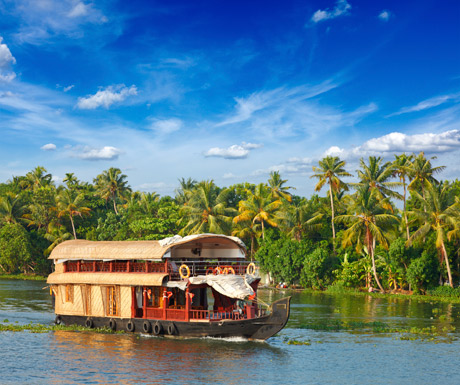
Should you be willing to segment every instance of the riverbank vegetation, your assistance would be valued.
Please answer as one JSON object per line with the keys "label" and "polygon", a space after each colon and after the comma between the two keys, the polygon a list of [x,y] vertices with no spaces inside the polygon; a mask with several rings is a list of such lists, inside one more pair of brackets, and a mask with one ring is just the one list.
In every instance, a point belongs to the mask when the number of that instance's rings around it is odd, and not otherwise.
{"label": "riverbank vegetation", "polygon": [[[438,181],[438,175],[445,167],[432,165],[436,158],[427,158],[424,153],[395,155],[393,162],[385,162],[380,156],[361,159],[358,171],[348,170],[346,162],[337,157],[326,156],[314,167],[312,176],[317,182],[314,194],[310,198],[297,196],[279,172],[272,172],[267,182],[259,184],[241,183],[221,188],[211,180],[180,179],[174,198],[130,189],[127,176],[119,169],[111,168],[96,176],[92,183],[82,182],[72,173],[66,174],[62,184],[57,185],[45,168],[39,166],[23,176],[16,176],[0,185],[0,273],[47,275],[52,269],[47,257],[55,246],[67,239],[108,240],[145,240],[160,239],[177,234],[217,233],[238,236],[246,242],[250,257],[258,261],[273,283],[306,288],[331,290],[352,288],[370,291],[432,294],[442,297],[460,297],[457,287],[460,279],[460,181]],[[354,183],[346,181],[352,176],[356,179]]]}

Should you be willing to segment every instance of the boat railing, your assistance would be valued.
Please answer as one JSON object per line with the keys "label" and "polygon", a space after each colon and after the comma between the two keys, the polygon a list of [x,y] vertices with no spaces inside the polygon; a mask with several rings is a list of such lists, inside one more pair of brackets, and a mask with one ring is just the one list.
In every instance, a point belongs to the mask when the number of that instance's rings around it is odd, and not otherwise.
{"label": "boat railing", "polygon": [[204,261],[182,260],[175,260],[168,264],[169,273],[172,278],[180,278],[179,270],[180,266],[185,265],[190,269],[190,276],[206,275],[215,274],[213,275],[222,274],[230,274],[243,275],[247,273],[250,261],[221,260]]}
{"label": "boat railing", "polygon": [[256,318],[264,316],[267,314],[267,309],[263,308],[260,306],[256,306],[253,313],[251,314],[244,309],[241,310],[225,311],[195,310],[192,309],[190,312],[190,319],[195,320],[209,320],[210,322],[215,321],[219,321],[227,319],[234,320],[253,318]]}
{"label": "boat railing", "polygon": [[66,261],[64,264],[64,272],[108,272],[115,273],[113,272],[148,273],[167,273],[168,269],[167,266],[167,262],[137,261]]}

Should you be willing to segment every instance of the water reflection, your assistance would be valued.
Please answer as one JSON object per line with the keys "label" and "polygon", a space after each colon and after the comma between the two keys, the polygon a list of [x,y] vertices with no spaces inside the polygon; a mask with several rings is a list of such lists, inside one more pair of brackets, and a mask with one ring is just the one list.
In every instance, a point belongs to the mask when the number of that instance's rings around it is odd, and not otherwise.
{"label": "water reflection", "polygon": [[[77,383],[87,383],[90,378],[98,383],[103,383],[112,376],[116,376],[118,383],[129,384],[134,382],[142,384],[153,383],[190,383],[194,379],[202,384],[215,382],[233,384],[245,382],[248,371],[255,370],[261,357],[282,360],[285,355],[282,350],[264,343],[234,342],[204,339],[177,339],[146,337],[131,335],[109,335],[86,332],[80,333],[59,331],[54,333],[53,345],[51,350],[59,354],[60,371],[49,383],[56,384],[61,383],[63,377],[73,378]],[[82,363],[91,370],[76,372],[75,362]],[[240,367],[242,362],[248,363],[244,368]]]}

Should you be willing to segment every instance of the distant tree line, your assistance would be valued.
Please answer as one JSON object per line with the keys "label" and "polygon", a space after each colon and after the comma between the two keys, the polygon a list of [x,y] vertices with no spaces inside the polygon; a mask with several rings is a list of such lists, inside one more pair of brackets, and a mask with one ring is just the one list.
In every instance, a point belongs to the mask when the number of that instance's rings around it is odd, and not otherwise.
{"label": "distant tree line", "polygon": [[[70,239],[105,240],[152,240],[180,234],[217,233],[237,236],[245,241],[250,257],[259,261],[263,271],[269,274],[274,283],[283,282],[319,289],[334,285],[349,287],[397,291],[411,289],[419,293],[441,285],[457,286],[460,278],[460,182],[439,181],[435,178],[445,167],[432,165],[434,158],[427,158],[423,152],[418,154],[399,154],[390,162],[385,162],[382,157],[371,156],[362,160],[356,174],[346,170],[346,162],[335,156],[324,157],[313,169],[317,194],[325,190],[325,197],[315,194],[308,198],[297,196],[278,172],[272,172],[267,182],[259,184],[241,183],[222,188],[210,180],[181,179],[174,197],[135,191],[130,188],[126,177],[119,168],[110,168],[94,178],[93,183],[82,182],[72,173],[66,174],[62,185],[56,186],[47,170],[40,166],[22,176],[16,176],[0,186],[0,270],[6,273],[47,274],[52,270],[47,258],[52,249],[62,241]],[[360,181],[348,184],[344,179],[354,175]],[[394,204],[401,200],[400,209]]]}

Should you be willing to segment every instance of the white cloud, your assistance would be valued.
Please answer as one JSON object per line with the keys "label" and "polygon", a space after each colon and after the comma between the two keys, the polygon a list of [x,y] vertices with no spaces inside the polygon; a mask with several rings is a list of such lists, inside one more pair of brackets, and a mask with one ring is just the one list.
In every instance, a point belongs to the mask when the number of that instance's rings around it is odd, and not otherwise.
{"label": "white cloud", "polygon": [[45,151],[52,151],[56,150],[56,145],[52,143],[47,143],[49,144],[44,145],[41,147],[40,148]]}
{"label": "white cloud", "polygon": [[[81,159],[94,161],[103,160],[114,160],[118,159],[119,155],[123,153],[120,149],[113,147],[109,146],[105,146],[99,149],[87,147],[82,148],[80,154],[79,152],[76,156]],[[81,149],[76,149],[77,152]]]}
{"label": "white cloud", "polygon": [[77,2],[73,8],[72,8],[68,14],[68,17],[73,18],[87,15],[89,6],[81,2]]}
{"label": "white cloud", "polygon": [[74,85],[69,85],[71,86],[64,87],[63,90],[64,92],[68,92],[69,91],[73,88],[74,88]]}
{"label": "white cloud", "polygon": [[240,145],[232,145],[227,148],[223,148],[215,147],[210,149],[204,153],[204,157],[221,157],[227,159],[243,159],[248,157],[250,150],[262,147],[262,145],[260,144],[246,143],[244,142]]}
{"label": "white cloud", "polygon": [[3,39],[4,38],[0,37],[0,69],[4,69],[9,68],[10,65],[16,63],[16,59],[13,56],[7,45],[3,43]]}
{"label": "white cloud", "polygon": [[441,105],[450,101],[460,101],[460,93],[453,93],[455,94],[450,94],[437,96],[424,100],[413,106],[405,107],[401,108],[398,112],[388,115],[388,117],[399,115],[407,113],[416,112],[432,108]]}
{"label": "white cloud", "polygon": [[137,88],[133,85],[129,88],[124,85],[117,85],[113,86],[108,86],[106,89],[100,90],[94,95],[87,96],[87,97],[78,99],[77,107],[81,109],[95,109],[101,106],[108,108],[113,104],[121,102],[125,100],[128,96],[137,95]]}
{"label": "white cloud", "polygon": [[332,19],[336,18],[343,15],[343,16],[347,15],[352,7],[346,0],[338,0],[335,6],[332,10],[328,8],[324,10],[317,10],[311,18],[312,23],[317,23],[321,21]]}
{"label": "white cloud", "polygon": [[3,82],[7,83],[10,82],[16,78],[16,74],[13,72],[8,72],[10,73],[2,74],[0,72],[0,81]]}
{"label": "white cloud", "polygon": [[405,152],[412,152],[416,153],[422,151],[429,153],[442,153],[455,151],[460,149],[460,130],[451,130],[439,133],[428,133],[409,135],[399,132],[395,132],[376,138],[372,138],[361,145],[347,150],[336,146],[331,147],[325,151],[324,156],[338,156],[342,158],[357,158],[365,156],[384,156],[390,154]]}
{"label": "white cloud", "polygon": [[180,130],[182,128],[183,124],[182,120],[181,120],[177,118],[173,118],[164,120],[155,119],[151,125],[151,129],[161,134],[169,134],[176,131]]}
{"label": "white cloud", "polygon": [[388,10],[383,10],[378,16],[379,19],[386,22],[387,21],[392,17],[392,16],[391,12],[387,11]]}

